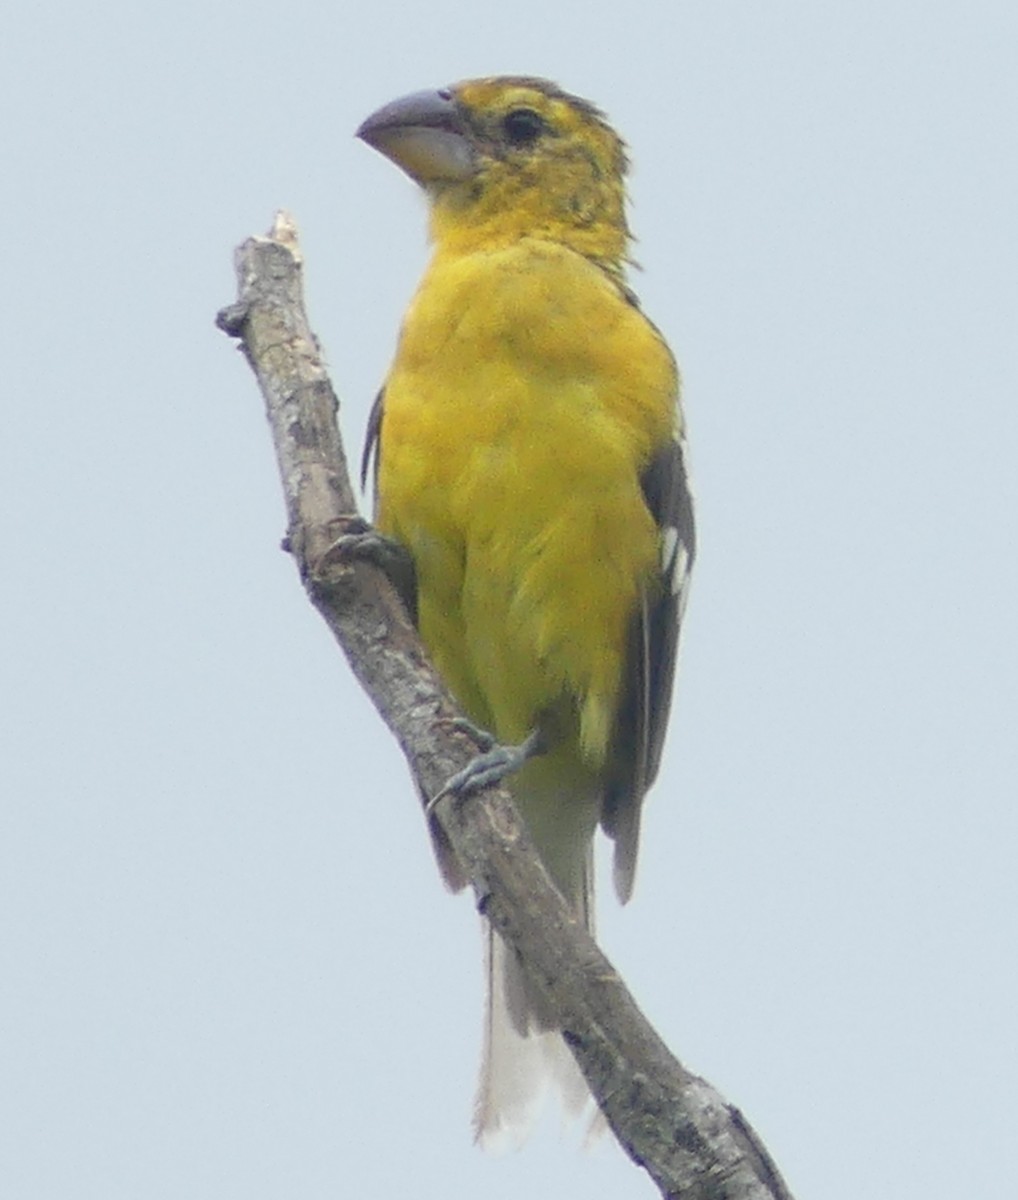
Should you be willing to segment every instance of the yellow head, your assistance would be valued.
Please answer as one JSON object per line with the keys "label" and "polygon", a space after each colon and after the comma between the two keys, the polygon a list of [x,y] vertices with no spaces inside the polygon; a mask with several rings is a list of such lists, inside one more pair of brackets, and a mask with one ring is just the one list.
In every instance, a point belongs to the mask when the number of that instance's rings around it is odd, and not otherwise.
{"label": "yellow head", "polygon": [[431,202],[431,235],[441,250],[467,252],[530,237],[557,241],[598,262],[614,274],[621,273],[628,246],[624,180],[627,164],[624,144],[596,107],[543,80],[526,77],[498,77],[464,82],[439,91],[416,93],[381,108],[362,124],[357,135],[391,159],[426,190]]}

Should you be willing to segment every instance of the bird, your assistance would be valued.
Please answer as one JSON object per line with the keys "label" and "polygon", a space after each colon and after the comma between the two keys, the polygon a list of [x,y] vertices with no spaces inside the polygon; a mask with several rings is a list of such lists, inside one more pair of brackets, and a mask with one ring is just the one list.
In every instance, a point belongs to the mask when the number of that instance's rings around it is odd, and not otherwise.
{"label": "bird", "polygon": [[[631,238],[627,217],[627,147],[597,106],[542,78],[521,75],[480,78],[403,97],[380,107],[356,132],[425,191],[432,255],[401,325],[394,358],[369,419],[361,482],[373,471],[376,531],[408,559],[403,591],[427,652],[471,723],[491,741],[452,790],[504,776],[536,850],[577,920],[594,930],[592,844],[598,824],[614,843],[613,879],[622,904],[633,891],[643,801],[658,772],[669,714],[679,635],[696,548],[679,375],[674,355],[628,284]],[[549,1079],[570,1113],[584,1108],[590,1092],[519,961],[489,926],[486,933],[488,989],[483,1058],[474,1114],[475,1136],[485,1146],[517,1145],[525,1138]],[[448,845],[433,824],[440,866],[453,889],[465,882]]]}

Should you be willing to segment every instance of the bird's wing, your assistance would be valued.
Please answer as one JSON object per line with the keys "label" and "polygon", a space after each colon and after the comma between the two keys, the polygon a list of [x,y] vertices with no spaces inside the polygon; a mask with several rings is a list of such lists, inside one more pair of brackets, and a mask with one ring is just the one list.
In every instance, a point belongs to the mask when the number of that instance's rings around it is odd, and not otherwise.
{"label": "bird's wing", "polygon": [[377,482],[377,476],[380,452],[380,440],[384,401],[384,387],[378,393],[374,401],[370,412],[360,466],[360,481],[362,489],[366,487],[369,472],[374,468],[373,479]]}
{"label": "bird's wing", "polygon": [[615,840],[614,877],[616,890],[622,903],[630,897],[634,881],[643,797],[657,775],[668,721],[680,627],[688,593],[691,570],[695,554],[695,527],[683,440],[677,437],[655,454],[640,480],[646,503],[660,530],[659,576],[652,586],[645,589],[631,627],[624,690],[617,723],[602,811],[602,827]]}
{"label": "bird's wing", "polygon": [[[370,412],[360,466],[360,479],[362,488],[366,487],[369,471],[377,481],[381,449],[381,432],[384,403],[384,388],[379,391],[374,401]],[[451,891],[457,892],[465,886],[468,878],[459,863],[443,829],[434,817],[428,817],[429,828],[435,853],[444,882]],[[409,597],[401,591],[401,598],[416,626],[417,620],[416,595]],[[427,805],[428,797],[418,782],[418,789],[423,802]],[[394,580],[398,591],[400,591],[398,581]]]}

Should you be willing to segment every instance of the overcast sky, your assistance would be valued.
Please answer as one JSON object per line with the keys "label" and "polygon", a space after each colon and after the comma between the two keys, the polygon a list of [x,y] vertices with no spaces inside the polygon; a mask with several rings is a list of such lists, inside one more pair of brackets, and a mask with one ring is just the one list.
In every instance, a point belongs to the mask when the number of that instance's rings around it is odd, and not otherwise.
{"label": "overcast sky", "polygon": [[1005,1195],[1014,1151],[1018,753],[1018,491],[1017,10],[1009,0],[930,0],[481,3],[50,3],[10,10],[0,47],[4,197],[0,495],[6,568],[0,613],[0,1189],[11,1200],[318,1200],[341,1197],[650,1198],[654,1188],[608,1141],[584,1155],[548,1121],[521,1154],[487,1158],[470,1144],[469,1120],[480,1037],[480,940],[471,901],[442,891],[406,769],[278,550],[284,515],[259,397],[244,363],[212,319],[235,295],[231,250],[286,205],[302,228],[311,314],[343,398],[342,429],[354,450],[426,253],[423,205],[408,180],[351,136],[363,116],[399,94],[486,73],[540,73],[601,104],[631,145],[639,294],[683,363],[702,541],[664,770],[650,802],[636,899],[621,913],[603,888],[603,939],[645,1010],[680,1057],[745,1111],[800,1198],[934,1200]]}

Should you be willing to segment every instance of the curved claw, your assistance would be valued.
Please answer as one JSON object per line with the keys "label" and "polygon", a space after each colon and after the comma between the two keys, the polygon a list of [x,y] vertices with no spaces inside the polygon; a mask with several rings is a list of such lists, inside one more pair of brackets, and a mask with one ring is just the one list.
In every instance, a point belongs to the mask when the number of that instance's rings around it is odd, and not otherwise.
{"label": "curved claw", "polygon": [[457,718],[462,731],[478,737],[479,744],[490,739],[490,748],[475,756],[463,769],[452,776],[426,806],[426,814],[430,816],[439,802],[449,795],[464,796],[500,782],[517,771],[530,759],[542,753],[545,747],[539,730],[533,731],[520,745],[505,745],[494,742],[490,734],[486,735],[470,723]]}
{"label": "curved claw", "polygon": [[357,519],[350,522],[347,532],[335,540],[326,553],[335,554],[343,558],[358,558],[369,562],[379,568],[393,586],[416,627],[417,621],[417,592],[416,569],[411,555],[401,543],[381,533],[366,521]]}

